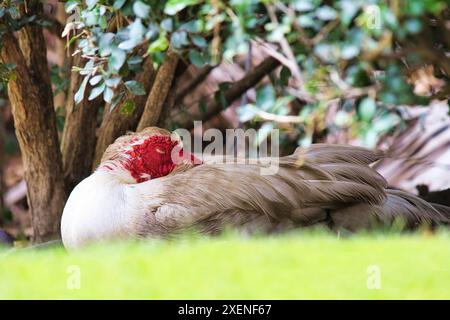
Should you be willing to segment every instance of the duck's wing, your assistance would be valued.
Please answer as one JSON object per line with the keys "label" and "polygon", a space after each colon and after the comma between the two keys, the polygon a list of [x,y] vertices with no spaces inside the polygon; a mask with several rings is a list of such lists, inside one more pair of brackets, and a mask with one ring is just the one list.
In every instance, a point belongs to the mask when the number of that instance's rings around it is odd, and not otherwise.
{"label": "duck's wing", "polygon": [[[385,200],[385,180],[367,164],[380,158],[382,154],[362,148],[331,145],[320,145],[305,149],[299,149],[291,156],[275,159],[269,164],[265,161],[261,163],[206,163],[179,173],[135,185],[134,189],[148,209],[145,216],[138,220],[136,227],[144,234],[168,233],[207,221],[214,221],[218,227],[228,224],[244,224],[254,219],[275,223],[287,220],[302,224],[307,224],[324,219],[327,212],[362,202],[372,205],[381,205]],[[271,174],[267,174],[267,167],[272,165],[278,168]]]}
{"label": "duck's wing", "polygon": [[[281,225],[309,225],[325,221],[332,226],[353,230],[370,226],[374,221],[388,223],[398,218],[404,219],[409,227],[424,222],[449,223],[450,209],[434,206],[413,195],[393,190],[386,190],[386,180],[368,165],[381,158],[383,154],[358,147],[322,144],[298,150],[292,155],[268,162],[256,163],[206,163],[176,174],[135,185],[135,193],[142,201],[145,214],[136,220],[136,232],[143,235],[168,235],[194,226],[204,232],[217,232],[230,225],[265,231]],[[267,168],[274,165],[278,169],[268,174]]]}

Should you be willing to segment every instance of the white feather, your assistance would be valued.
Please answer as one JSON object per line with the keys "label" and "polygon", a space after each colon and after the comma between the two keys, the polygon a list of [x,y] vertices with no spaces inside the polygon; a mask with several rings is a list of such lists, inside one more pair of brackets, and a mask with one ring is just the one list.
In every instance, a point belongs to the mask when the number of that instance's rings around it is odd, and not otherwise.
{"label": "white feather", "polygon": [[139,214],[135,207],[135,202],[132,194],[126,184],[122,184],[120,180],[115,177],[114,172],[109,172],[105,170],[98,170],[77,185],[70,195],[63,212],[61,224],[61,233],[63,242],[66,248],[74,248],[94,240],[119,239],[127,236],[128,232],[128,227],[133,219],[134,214]]}

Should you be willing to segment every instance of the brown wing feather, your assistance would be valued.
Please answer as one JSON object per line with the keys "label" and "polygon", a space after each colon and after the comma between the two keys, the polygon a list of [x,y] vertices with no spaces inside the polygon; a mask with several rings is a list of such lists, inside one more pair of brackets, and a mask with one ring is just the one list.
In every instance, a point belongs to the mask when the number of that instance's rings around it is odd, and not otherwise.
{"label": "brown wing feather", "polygon": [[297,148],[294,154],[300,156],[307,155],[309,161],[319,164],[330,163],[351,163],[364,165],[368,165],[383,158],[383,151],[371,150],[365,148],[347,145],[331,144],[314,144],[307,148]]}
{"label": "brown wing feather", "polygon": [[[297,153],[280,159],[280,168],[275,175],[260,175],[261,166],[256,164],[227,163],[223,164],[205,164],[186,171],[137,185],[143,197],[147,197],[147,203],[160,199],[149,210],[153,216],[150,223],[140,222],[144,228],[151,228],[156,224],[159,229],[176,230],[209,219],[223,224],[233,216],[233,221],[241,225],[257,216],[265,216],[267,222],[276,223],[288,220],[307,223],[318,219],[315,215],[323,216],[324,209],[336,209],[354,203],[365,201],[372,204],[379,204],[384,201],[383,180],[368,166],[360,164],[355,173],[360,178],[352,181],[347,171],[353,168],[347,164],[342,164],[342,168],[317,164],[316,159],[324,160],[323,148],[312,148],[312,162],[307,149],[299,163]],[[352,157],[362,156],[365,160],[358,160],[363,164],[370,155],[369,151],[357,148]],[[333,147],[333,153],[338,151]],[[316,207],[319,210],[309,210]],[[228,218],[223,217],[226,212]]]}
{"label": "brown wing feather", "polygon": [[136,227],[139,233],[156,235],[169,234],[195,225],[205,232],[215,232],[222,229],[227,225],[242,226],[256,225],[265,230],[273,229],[280,225],[289,226],[296,224],[308,225],[322,221],[327,218],[327,211],[337,224],[345,228],[354,229],[367,226],[372,216],[391,218],[401,216],[407,219],[436,219],[440,213],[433,207],[413,196],[393,191],[385,191],[387,181],[368,165],[380,159],[382,153],[356,147],[323,144],[297,150],[292,156],[280,158],[278,172],[273,175],[260,175],[261,165],[232,163],[218,164],[206,164],[144,183],[135,185],[140,197],[146,198],[143,202],[149,204],[146,217],[138,219]]}

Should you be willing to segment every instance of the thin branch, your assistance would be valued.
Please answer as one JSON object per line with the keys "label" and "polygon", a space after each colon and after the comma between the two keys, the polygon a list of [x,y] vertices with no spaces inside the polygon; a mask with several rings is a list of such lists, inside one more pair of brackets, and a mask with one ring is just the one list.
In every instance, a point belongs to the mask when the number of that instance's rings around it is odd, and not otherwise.
{"label": "thin branch", "polygon": [[322,41],[328,34],[331,31],[339,24],[339,19],[335,19],[326,24],[312,39],[311,41],[313,45],[315,45]]}
{"label": "thin branch", "polygon": [[337,87],[339,88],[340,92],[339,97],[344,98],[350,99],[351,98],[355,98],[366,95],[370,95],[375,96],[376,92],[380,89],[380,85],[378,84],[373,85],[364,87],[353,87],[347,84],[340,76],[336,71],[330,72],[330,78]]}
{"label": "thin branch", "polygon": [[[304,79],[303,78],[299,67],[296,61],[296,59],[291,47],[290,46],[287,40],[283,34],[281,38],[279,41],[280,46],[287,58],[291,61],[292,65],[291,71],[292,73],[298,81],[300,87],[303,87],[304,83]],[[270,3],[266,5],[267,11],[268,13],[272,23],[277,27],[279,26],[279,23],[273,7]]]}
{"label": "thin branch", "polygon": [[[282,63],[285,66],[291,70],[296,67],[295,66],[296,62],[294,60],[294,62],[288,59],[282,54],[280,53],[274,48],[260,39],[255,40],[265,52],[270,56],[276,59]],[[297,92],[296,96],[303,101],[310,103],[315,101],[315,99],[311,94],[300,88],[299,88],[295,90]]]}
{"label": "thin branch", "polygon": [[278,123],[291,124],[291,123],[296,124],[300,124],[305,122],[304,118],[300,116],[284,115],[279,115],[271,113],[258,109],[256,109],[256,115],[260,117],[262,120],[269,121],[274,121]]}
{"label": "thin branch", "polygon": [[176,114],[172,116],[173,121],[179,124],[179,126],[188,129],[192,129],[194,120],[208,121],[209,120],[232,104],[236,100],[240,98],[247,90],[253,87],[268,74],[277,68],[280,64],[280,62],[272,57],[268,57],[244,77],[233,84],[229,89],[222,93],[227,105],[223,105],[221,101],[217,101],[211,98],[207,104],[206,111],[207,112],[194,114],[190,113],[187,115],[180,111]]}
{"label": "thin branch", "polygon": [[305,32],[301,26],[299,25],[295,10],[290,7],[292,6],[287,6],[281,2],[276,2],[275,4],[276,8],[283,12],[285,15],[289,16],[290,20],[293,21],[293,25],[297,31],[300,42],[302,44],[306,47],[310,49],[312,48],[312,42],[310,38],[305,34]]}
{"label": "thin branch", "polygon": [[183,100],[185,96],[186,96],[196,89],[208,76],[211,72],[216,66],[211,66],[209,65],[200,70],[200,71],[196,77],[189,83],[183,88],[180,91],[176,96],[175,99],[175,105],[179,105]]}

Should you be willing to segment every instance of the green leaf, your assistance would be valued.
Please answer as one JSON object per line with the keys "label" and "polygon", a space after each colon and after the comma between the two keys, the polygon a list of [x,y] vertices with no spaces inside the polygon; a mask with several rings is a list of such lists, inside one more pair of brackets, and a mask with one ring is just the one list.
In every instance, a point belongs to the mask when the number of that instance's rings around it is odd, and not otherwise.
{"label": "green leaf", "polygon": [[315,8],[311,0],[301,0],[299,1],[294,1],[293,6],[296,11],[303,12],[310,11]]}
{"label": "green leaf", "polygon": [[367,98],[362,99],[360,103],[359,104],[359,112],[361,119],[368,122],[371,121],[374,116],[376,112],[376,104],[375,100],[369,97],[365,97]]}
{"label": "green leaf", "polygon": [[91,61],[88,61],[84,67],[84,68],[81,69],[80,72],[81,75],[87,75],[92,73],[94,65],[94,61],[93,60],[89,60]]}
{"label": "green leaf", "polygon": [[350,125],[351,123],[351,118],[350,114],[342,110],[339,110],[336,114],[334,118],[334,124],[338,126],[339,127],[346,127]]}
{"label": "green leaf", "polygon": [[259,146],[267,138],[274,128],[274,124],[271,122],[265,122],[257,132],[257,142]]}
{"label": "green leaf", "polygon": [[280,72],[280,82],[282,86],[287,86],[288,84],[289,79],[291,76],[291,72],[289,68],[285,66],[283,66]]}
{"label": "green leaf", "polygon": [[127,64],[137,64],[141,63],[143,59],[142,58],[141,56],[135,55],[137,56],[130,57],[127,62],[129,63]]}
{"label": "green leaf", "polygon": [[255,106],[251,104],[247,104],[247,105],[242,106],[237,109],[237,113],[240,121],[242,122],[246,122],[253,119],[256,115],[256,111],[257,111]]}
{"label": "green leaf", "polygon": [[228,106],[228,103],[226,99],[225,95],[223,91],[219,91],[215,93],[214,98],[216,102],[220,104],[221,108],[224,109]]}
{"label": "green leaf", "polygon": [[91,9],[97,4],[98,0],[86,0],[86,4],[89,10],[90,9]]}
{"label": "green leaf", "polygon": [[199,20],[193,20],[182,24],[179,28],[179,30],[184,30],[190,33],[195,33],[200,31],[201,23]]}
{"label": "green leaf", "polygon": [[137,17],[144,19],[148,18],[150,11],[150,6],[140,1],[138,1],[133,4],[133,11]]}
{"label": "green leaf", "polygon": [[111,55],[109,59],[109,66],[112,67],[113,70],[119,71],[120,69],[123,65],[126,59],[126,55],[125,51],[117,48],[116,48],[112,50]]}
{"label": "green leaf", "polygon": [[121,80],[121,78],[119,77],[113,77],[115,78],[110,78],[105,81],[106,86],[113,88],[116,88],[119,84]]}
{"label": "green leaf", "polygon": [[146,94],[145,90],[143,86],[140,82],[134,80],[130,80],[125,82],[125,85],[130,92],[135,95],[144,95]]}
{"label": "green leaf", "polygon": [[373,129],[380,133],[385,132],[391,129],[400,122],[400,118],[397,114],[387,113],[381,117],[375,123],[374,122]]}
{"label": "green leaf", "polygon": [[125,4],[126,0],[116,0],[115,2],[114,0],[113,8],[116,10],[120,9]]}
{"label": "green leaf", "polygon": [[337,16],[337,11],[331,7],[325,5],[320,7],[316,10],[316,16],[321,20],[327,21],[328,20],[332,20],[336,18]]}
{"label": "green leaf", "polygon": [[106,29],[108,27],[108,23],[106,17],[102,16],[99,20],[99,25],[102,29]]}
{"label": "green leaf", "polygon": [[111,102],[113,98],[114,92],[110,87],[106,87],[103,94],[103,100],[108,103],[112,103]]}
{"label": "green leaf", "polygon": [[113,45],[112,47],[112,42],[114,38],[115,35],[112,33],[104,33],[106,34],[102,34],[99,41],[99,52],[101,57],[104,57],[109,55],[112,53]]}
{"label": "green leaf", "polygon": [[391,10],[387,8],[383,8],[383,10],[381,10],[381,17],[382,17],[385,24],[389,27],[395,30],[398,26],[398,21],[396,16]]}
{"label": "green leaf", "polygon": [[205,63],[205,61],[201,54],[198,51],[194,50],[189,50],[189,56],[190,62],[194,65],[198,67],[202,67]]}
{"label": "green leaf", "polygon": [[84,21],[87,26],[94,26],[98,24],[98,20],[99,16],[96,12],[92,11],[83,11],[83,15],[82,16]]}
{"label": "green leaf", "polygon": [[344,0],[340,2],[341,10],[341,19],[342,23],[346,26],[350,25],[350,24],[358,12],[361,6],[361,3],[353,0]]}
{"label": "green leaf", "polygon": [[232,85],[232,83],[228,81],[224,81],[226,82],[220,82],[218,85],[219,90],[224,91],[228,90]]}
{"label": "green leaf", "polygon": [[171,37],[171,43],[176,49],[181,48],[189,43],[187,35],[188,34],[184,31],[176,31],[178,32],[174,32]]}
{"label": "green leaf", "polygon": [[360,50],[358,46],[351,44],[345,44],[341,49],[341,57],[344,59],[349,60],[357,56],[360,52]]}
{"label": "green leaf", "polygon": [[172,18],[167,18],[163,20],[160,25],[162,29],[166,30],[168,32],[172,32],[173,28],[173,23]]}
{"label": "green leaf", "polygon": [[151,41],[153,41],[158,37],[159,33],[160,30],[158,25],[154,23],[150,23],[148,26],[148,30],[145,35],[145,38]]}
{"label": "green leaf", "polygon": [[304,15],[300,15],[297,20],[300,26],[306,28],[312,27],[316,27],[320,21],[318,21],[315,17],[310,14],[306,15],[305,13]]}
{"label": "green leaf", "polygon": [[376,147],[377,142],[379,138],[379,133],[375,130],[372,128],[371,128],[365,132],[364,137],[363,135],[364,141],[364,145],[369,148],[373,148]]}
{"label": "green leaf", "polygon": [[161,36],[156,40],[151,43],[148,48],[147,53],[151,54],[152,53],[162,52],[168,49],[169,43],[168,39],[163,35],[159,35]]}
{"label": "green leaf", "polygon": [[98,84],[102,79],[102,75],[97,75],[93,77],[92,77],[89,82],[90,84],[90,85],[94,86]]}
{"label": "green leaf", "polygon": [[319,43],[313,49],[316,55],[320,57],[323,61],[334,63],[337,59],[337,55],[339,51],[337,47],[333,42],[333,44],[327,43]]}
{"label": "green leaf", "polygon": [[121,92],[113,97],[111,103],[109,112],[113,111],[113,110],[121,100],[124,95],[124,91],[121,91]]}
{"label": "green leaf", "polygon": [[206,103],[205,99],[201,99],[198,106],[200,113],[204,114],[205,112],[206,114]]}
{"label": "green leaf", "polygon": [[415,16],[419,16],[424,13],[425,7],[425,3],[428,1],[420,0],[408,0],[405,4],[407,13],[412,15]]}
{"label": "green leaf", "polygon": [[418,33],[421,31],[422,27],[422,22],[418,19],[408,19],[405,23],[405,28],[409,33],[414,34]]}
{"label": "green leaf", "polygon": [[257,90],[256,101],[257,106],[263,110],[267,110],[274,105],[275,101],[275,93],[273,88],[271,85],[267,85]]}
{"label": "green leaf", "polygon": [[126,31],[128,31],[128,35],[129,39],[120,43],[118,47],[121,49],[129,51],[136,47],[136,46],[144,40],[144,35],[146,31],[146,29],[142,23],[141,19],[138,17],[135,21],[126,28]]}
{"label": "green leaf", "polygon": [[164,9],[164,12],[169,15],[174,15],[185,8],[189,6],[195,5],[199,3],[201,1],[199,0],[169,0],[166,5]]}
{"label": "green leaf", "polygon": [[288,104],[292,102],[295,98],[292,96],[287,95],[289,96],[284,96],[280,98],[276,99],[275,103],[271,109],[272,112],[276,112],[277,114],[281,114],[285,115],[289,113],[289,109],[287,107]]}
{"label": "green leaf", "polygon": [[65,10],[67,13],[71,13],[72,11],[76,9],[76,7],[80,4],[76,1],[68,1],[65,5]]}
{"label": "green leaf", "polygon": [[83,80],[83,81],[80,86],[80,87],[74,96],[74,100],[76,104],[80,103],[83,99],[84,98],[84,94],[88,81],[90,77],[90,75],[87,75]]}
{"label": "green leaf", "polygon": [[88,98],[89,101],[93,100],[98,97],[98,96],[104,92],[105,88],[106,87],[104,83],[92,89],[90,94]]}
{"label": "green leaf", "polygon": [[348,67],[347,71],[347,75],[345,79],[345,82],[352,86],[358,87],[362,87],[370,85],[370,79],[365,69],[360,65],[352,65]]}
{"label": "green leaf", "polygon": [[129,51],[136,47],[139,44],[134,39],[130,39],[120,43],[118,47],[121,49],[128,51]]}
{"label": "green leaf", "polygon": [[201,36],[196,35],[192,35],[192,40],[193,44],[197,46],[198,47],[203,48],[207,46],[207,42],[206,39]]}
{"label": "green leaf", "polygon": [[139,42],[143,40],[146,29],[143,24],[141,19],[138,18],[128,27],[129,31],[129,37],[137,42]]}
{"label": "green leaf", "polygon": [[120,109],[120,113],[128,116],[129,115],[133,114],[134,111],[136,106],[135,103],[132,99],[128,99],[121,105]]}

